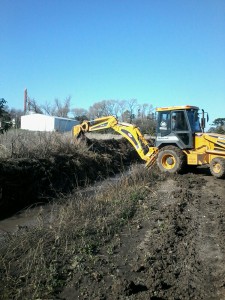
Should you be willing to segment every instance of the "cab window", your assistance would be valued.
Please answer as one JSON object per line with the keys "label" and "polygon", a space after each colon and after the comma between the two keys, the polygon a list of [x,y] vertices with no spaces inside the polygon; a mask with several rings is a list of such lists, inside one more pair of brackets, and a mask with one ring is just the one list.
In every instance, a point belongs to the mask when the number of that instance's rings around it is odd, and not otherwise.
{"label": "cab window", "polygon": [[171,121],[171,127],[172,131],[187,131],[188,129],[188,127],[184,111],[174,111],[172,112]]}
{"label": "cab window", "polygon": [[198,111],[196,110],[191,110],[187,111],[187,113],[190,125],[192,132],[201,132],[200,122],[199,121]]}
{"label": "cab window", "polygon": [[170,112],[160,112],[158,115],[158,127],[159,131],[166,131],[170,130]]}

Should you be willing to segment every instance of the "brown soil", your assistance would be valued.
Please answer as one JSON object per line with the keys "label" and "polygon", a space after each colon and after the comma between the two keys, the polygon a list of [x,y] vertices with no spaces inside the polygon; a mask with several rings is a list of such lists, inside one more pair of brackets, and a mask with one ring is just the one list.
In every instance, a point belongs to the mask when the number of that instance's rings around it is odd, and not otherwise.
{"label": "brown soil", "polygon": [[200,174],[189,174],[168,176],[162,175],[157,184],[149,189],[149,193],[144,200],[140,200],[140,207],[130,223],[125,227],[121,233],[115,236],[111,243],[101,250],[91,265],[83,263],[86,276],[80,276],[79,270],[73,280],[60,295],[59,299],[171,299],[225,299],[225,191],[224,180],[218,180],[206,173],[203,169],[196,171]]}
{"label": "brown soil", "polygon": [[[157,179],[145,187],[145,197],[138,200],[138,206],[128,223],[105,244],[90,259],[82,261],[80,270],[78,267],[69,283],[55,294],[55,299],[94,299],[98,300],[129,299],[150,299],[154,300],[165,299],[225,299],[225,181],[216,179],[208,173],[207,168],[196,169],[194,173],[189,173],[181,175],[171,175],[159,173]],[[74,187],[74,182],[71,182],[71,174],[76,174],[76,181],[80,186],[87,176],[90,182],[113,174],[133,161],[139,161],[136,155],[127,142],[121,141],[102,142],[92,141],[89,146],[93,155],[92,160],[85,155],[54,156],[49,160],[32,160],[28,161],[24,160],[1,162],[1,175],[2,207],[7,207],[7,200],[15,198],[25,189],[33,192],[38,177],[39,179],[36,189],[39,198],[41,194],[50,195],[49,191],[66,191],[66,186]],[[26,200],[32,194],[28,193]],[[12,165],[16,166],[12,172]],[[22,181],[21,174],[25,174]],[[26,201],[21,205],[27,205]]]}
{"label": "brown soil", "polygon": [[133,148],[125,139],[115,140],[113,139],[100,141],[92,139],[86,139],[86,147],[83,152],[75,148],[73,152],[69,153],[54,153],[45,158],[38,159],[34,156],[29,158],[13,158],[0,160],[0,219],[1,219],[24,208],[41,203],[45,203],[63,193],[67,193],[77,187],[84,186],[111,176],[126,169],[132,162],[136,162],[140,160],[136,152]]}

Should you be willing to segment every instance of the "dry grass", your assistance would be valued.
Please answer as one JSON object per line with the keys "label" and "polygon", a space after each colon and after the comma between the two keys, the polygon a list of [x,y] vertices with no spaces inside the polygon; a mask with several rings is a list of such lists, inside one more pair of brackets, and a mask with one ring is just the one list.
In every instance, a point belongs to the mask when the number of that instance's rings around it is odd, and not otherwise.
{"label": "dry grass", "polygon": [[86,262],[95,260],[98,256],[100,249],[110,241],[121,229],[126,224],[132,219],[140,205],[142,200],[146,197],[149,192],[148,185],[154,183],[155,174],[152,171],[151,175],[141,167],[136,167],[129,176],[122,176],[120,180],[109,184],[101,191],[95,194],[88,195],[84,193],[76,193],[65,199],[61,199],[60,203],[54,204],[50,215],[46,215],[44,211],[40,211],[38,218],[38,224],[32,227],[26,228],[21,228],[16,234],[6,236],[0,247],[0,268],[1,280],[0,286],[2,299],[52,299],[61,289],[66,282],[70,281],[77,272],[83,275],[88,272],[87,266]]}
{"label": "dry grass", "polygon": [[0,135],[0,158],[22,158],[46,158],[53,154],[60,153],[73,153],[75,149],[79,149],[83,152],[84,151],[88,151],[87,147],[85,147],[85,143],[73,139],[71,133],[46,132],[34,132],[22,130],[10,130],[3,135]]}
{"label": "dry grass", "polygon": [[[122,176],[119,181],[109,184],[101,191],[97,193],[76,193],[68,197],[64,197],[54,203],[50,214],[46,214],[44,210],[40,212],[34,226],[19,228],[15,234],[8,234],[1,240],[0,249],[0,281],[1,299],[52,299],[73,276],[78,272],[83,276],[88,271],[86,262],[95,260],[101,248],[107,244],[120,231],[122,227],[130,221],[135,214],[142,200],[149,191],[146,187],[150,181],[148,172],[141,167],[132,171],[129,176]],[[17,130],[11,130],[4,135],[0,136],[1,150],[0,148],[1,157],[24,158],[47,158],[56,153],[72,153],[76,151],[82,153],[89,151],[86,143],[73,140],[70,134],[32,132]],[[151,173],[152,179],[155,173]]]}
{"label": "dry grass", "polygon": [[[77,140],[73,138],[71,132],[66,133],[50,132],[37,132],[29,131],[18,129],[11,129],[3,135],[0,135],[0,158],[36,158],[38,159],[43,158],[47,158],[53,154],[68,153],[70,154],[79,149],[81,152],[88,151],[88,149],[86,145],[83,141]],[[91,133],[85,133],[86,137],[90,139],[103,140],[107,140],[114,139],[118,140],[122,138],[122,136],[118,134],[107,133],[103,134],[93,132]],[[145,134],[145,139],[154,138]]]}

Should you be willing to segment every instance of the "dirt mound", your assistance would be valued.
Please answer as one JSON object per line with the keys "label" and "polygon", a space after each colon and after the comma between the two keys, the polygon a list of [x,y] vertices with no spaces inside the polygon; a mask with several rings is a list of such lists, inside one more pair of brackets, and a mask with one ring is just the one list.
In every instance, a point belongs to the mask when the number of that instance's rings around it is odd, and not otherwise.
{"label": "dirt mound", "polygon": [[25,158],[3,159],[0,162],[0,218],[5,216],[8,213],[12,213],[38,202],[45,202],[61,193],[66,193],[79,186],[83,186],[95,181],[105,178],[121,171],[133,162],[139,160],[135,150],[131,146],[125,139],[115,140],[107,140],[101,141],[86,139],[87,148],[82,152],[76,149],[71,153],[67,153],[53,154],[47,158],[38,159],[34,158]]}

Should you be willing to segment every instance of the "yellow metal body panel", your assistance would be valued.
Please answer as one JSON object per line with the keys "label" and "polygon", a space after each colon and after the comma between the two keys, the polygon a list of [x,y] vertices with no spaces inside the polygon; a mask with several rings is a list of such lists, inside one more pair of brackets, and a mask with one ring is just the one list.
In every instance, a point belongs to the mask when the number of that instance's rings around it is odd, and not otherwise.
{"label": "yellow metal body panel", "polygon": [[199,109],[199,108],[195,106],[186,105],[184,106],[172,106],[168,107],[156,108],[156,110],[157,112],[162,111],[169,111],[173,110],[186,109],[186,110],[191,109]]}
{"label": "yellow metal body panel", "polygon": [[135,149],[141,158],[146,161],[146,166],[150,167],[154,162],[157,156],[158,148],[150,146],[148,141],[144,137],[137,126],[135,125],[123,122],[119,122],[114,116],[105,116],[107,117],[98,118],[91,121],[85,121],[80,124],[73,127],[73,137],[79,137],[79,135],[86,132],[91,132],[111,128],[115,131],[119,133],[129,141]]}
{"label": "yellow metal body panel", "polygon": [[[128,123],[120,122],[113,116],[108,116],[100,118],[90,121],[84,121],[81,125],[76,125],[73,129],[73,135],[76,137],[83,133],[95,131],[104,129],[111,128],[122,135],[130,142],[137,152],[142,159],[146,161],[146,166],[151,166],[155,161],[157,157],[159,150],[157,147],[151,147],[140,131],[139,128],[134,125]],[[187,157],[187,161],[188,165],[198,165],[209,164],[213,158],[220,157],[225,158],[225,135],[216,134],[212,133],[195,133],[193,139],[194,149],[184,149],[183,151]],[[174,106],[163,108],[159,108],[158,111],[174,110],[179,109],[199,109],[194,106],[187,106]],[[167,156],[164,162],[165,169],[173,168],[173,165],[167,163]]]}
{"label": "yellow metal body panel", "polygon": [[187,161],[188,165],[198,165],[209,164],[212,160],[213,158],[217,157],[221,157],[225,158],[225,135],[208,133],[196,133],[194,137],[194,141],[195,149],[189,150],[184,150],[184,152],[187,156]]}

